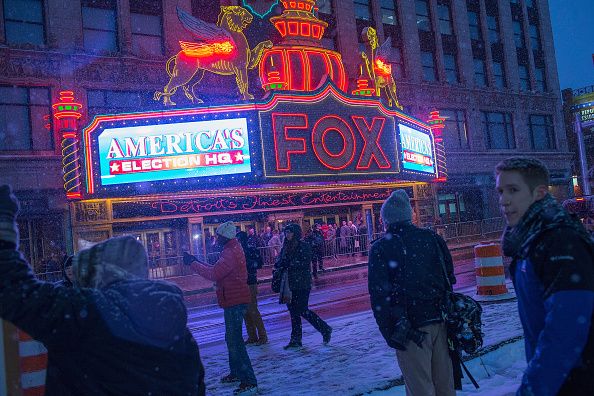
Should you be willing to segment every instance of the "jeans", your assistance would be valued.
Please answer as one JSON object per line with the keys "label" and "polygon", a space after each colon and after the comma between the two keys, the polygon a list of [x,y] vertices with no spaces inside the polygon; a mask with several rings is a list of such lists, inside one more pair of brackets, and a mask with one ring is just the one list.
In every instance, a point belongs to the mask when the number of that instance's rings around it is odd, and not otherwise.
{"label": "jeans", "polygon": [[228,349],[230,372],[231,375],[238,378],[243,383],[256,385],[257,381],[244,343],[242,332],[243,318],[247,308],[247,304],[242,304],[224,308],[225,332],[225,339]]}
{"label": "jeans", "polygon": [[291,336],[291,341],[302,342],[302,324],[301,317],[305,318],[313,327],[323,335],[330,331],[330,326],[316,314],[308,308],[309,295],[311,290],[309,288],[304,290],[292,290],[292,297],[291,301],[287,306],[290,313],[292,329]]}

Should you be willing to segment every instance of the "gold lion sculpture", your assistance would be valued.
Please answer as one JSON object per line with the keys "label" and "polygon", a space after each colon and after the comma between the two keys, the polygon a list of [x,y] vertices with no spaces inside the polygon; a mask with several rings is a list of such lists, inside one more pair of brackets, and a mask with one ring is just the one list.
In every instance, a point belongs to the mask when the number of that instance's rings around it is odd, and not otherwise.
{"label": "gold lion sculpture", "polygon": [[385,89],[389,107],[396,107],[403,110],[398,100],[396,86],[392,73],[390,61],[391,45],[391,38],[389,38],[380,46],[378,46],[378,39],[376,30],[371,27],[366,27],[362,33],[363,40],[366,44],[366,51],[361,53],[365,66],[367,72],[371,80],[374,84],[376,97],[381,97],[381,90]]}
{"label": "gold lion sculpture", "polygon": [[[238,6],[222,6],[216,25],[198,19],[177,7],[178,18],[183,25],[199,42],[188,42],[180,41],[181,50],[167,61],[166,69],[170,79],[162,91],[155,92],[153,100],[159,100],[163,97],[163,104],[167,106],[175,105],[171,98],[181,86],[187,98],[194,103],[204,103],[194,92],[194,88],[201,82],[205,71],[221,75],[234,75],[240,93],[243,100],[250,100],[255,97],[248,92],[248,77],[247,70],[257,68],[264,51],[272,47],[272,42],[268,40],[260,43],[251,51],[243,30],[252,22],[253,17],[245,8]],[[188,85],[198,71],[202,73],[190,89]]]}

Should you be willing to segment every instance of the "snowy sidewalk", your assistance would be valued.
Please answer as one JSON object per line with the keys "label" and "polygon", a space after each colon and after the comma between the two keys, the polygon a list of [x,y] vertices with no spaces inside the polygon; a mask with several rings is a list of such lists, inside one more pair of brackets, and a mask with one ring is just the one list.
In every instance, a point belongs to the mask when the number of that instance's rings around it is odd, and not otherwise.
{"label": "snowy sidewalk", "polygon": [[[282,347],[289,341],[290,329],[276,334],[269,334],[270,344],[263,346],[249,346],[248,350],[258,381],[259,395],[357,395],[366,394],[381,395],[404,394],[403,386],[399,386],[401,373],[396,361],[394,350],[387,347],[378,330],[371,311],[342,317],[328,322],[334,328],[331,344],[323,346],[321,336],[304,320],[303,349],[285,352]],[[518,318],[516,300],[484,305],[483,319],[485,336],[485,348],[521,335],[521,325]],[[201,348],[201,355],[206,371],[207,394],[220,395],[232,394],[234,386],[219,384],[219,378],[228,373],[227,351],[223,342],[209,347]],[[511,383],[502,373],[507,367],[521,371],[521,367],[515,361],[523,362],[523,352],[513,347],[514,343],[501,348],[502,353],[508,353],[513,359],[504,361],[496,357],[490,357],[498,351],[483,356],[483,360],[497,376],[499,383],[511,389],[519,383],[512,378]],[[477,378],[481,379],[480,386],[484,385],[482,379],[486,377],[485,368],[472,361],[469,367]],[[487,386],[475,393],[472,384],[466,383],[460,395],[475,394],[486,394]],[[496,395],[506,394],[498,389]],[[200,345],[200,334],[195,336]]]}

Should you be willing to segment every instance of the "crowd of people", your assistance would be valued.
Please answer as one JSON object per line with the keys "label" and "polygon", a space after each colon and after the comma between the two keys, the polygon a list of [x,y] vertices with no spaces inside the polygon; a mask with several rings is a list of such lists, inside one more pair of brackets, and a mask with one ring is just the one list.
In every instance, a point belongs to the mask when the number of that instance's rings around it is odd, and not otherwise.
{"label": "crowd of people", "polygon": [[[63,264],[65,282],[38,281],[18,250],[17,201],[8,186],[0,186],[0,315],[44,344],[48,351],[46,387],[47,395],[129,394],[205,395],[204,374],[198,347],[187,327],[187,315],[181,291],[172,284],[148,279],[147,250],[133,237],[116,237],[81,251]],[[512,259],[510,270],[516,291],[525,344],[527,366],[516,395],[594,395],[594,275],[594,240],[580,221],[566,212],[548,192],[549,171],[540,160],[517,156],[503,161],[494,170],[501,211],[508,224],[502,238],[503,253]],[[415,226],[410,201],[404,190],[393,191],[380,210],[386,233],[369,248],[368,285],[372,311],[388,347],[394,348],[408,396],[453,395],[461,386],[461,370],[456,335],[451,332],[444,303],[455,281],[452,257],[444,240],[432,230]],[[214,264],[205,263],[186,252],[183,261],[196,273],[216,283],[217,301],[223,310],[230,371],[220,381],[239,384],[233,394],[244,395],[257,393],[257,378],[245,344],[267,344],[269,340],[257,303],[257,271],[264,263],[259,248],[275,240],[275,270],[284,275],[281,303],[286,303],[291,319],[291,335],[285,350],[299,349],[302,345],[302,317],[319,332],[324,344],[330,343],[333,328],[308,307],[313,275],[323,267],[321,244],[337,228],[319,224],[305,236],[298,224],[290,224],[281,232],[265,229],[266,239],[253,231],[238,233],[234,222],[223,223],[216,230],[216,244],[223,250]],[[353,224],[343,223],[339,239],[358,234]],[[243,340],[242,327],[245,321],[248,338]]]}

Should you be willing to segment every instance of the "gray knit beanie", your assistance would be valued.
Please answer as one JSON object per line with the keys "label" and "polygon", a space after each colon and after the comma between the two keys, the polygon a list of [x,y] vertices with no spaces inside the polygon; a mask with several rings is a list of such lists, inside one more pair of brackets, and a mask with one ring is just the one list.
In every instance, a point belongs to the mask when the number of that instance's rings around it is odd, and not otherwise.
{"label": "gray knit beanie", "polygon": [[148,259],[146,251],[143,245],[132,236],[123,236],[109,239],[90,248],[81,251],[73,257],[73,272],[75,280],[75,284],[80,287],[99,288],[106,286],[113,282],[120,280],[133,279],[148,279]]}
{"label": "gray knit beanie", "polygon": [[383,221],[386,225],[402,222],[408,222],[412,221],[412,209],[408,195],[404,190],[400,189],[401,190],[395,190],[386,200],[382,205],[380,214]]}

